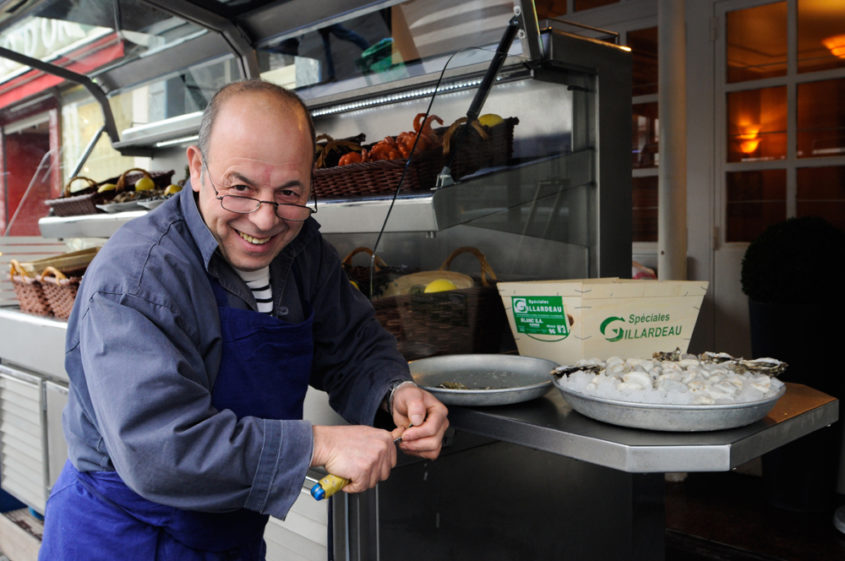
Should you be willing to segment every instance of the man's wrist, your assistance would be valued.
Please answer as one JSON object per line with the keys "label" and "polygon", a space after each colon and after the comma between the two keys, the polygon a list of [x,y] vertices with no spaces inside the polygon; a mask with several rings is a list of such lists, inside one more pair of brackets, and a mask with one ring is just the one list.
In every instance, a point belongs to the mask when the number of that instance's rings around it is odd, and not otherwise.
{"label": "man's wrist", "polygon": [[411,380],[403,380],[392,383],[390,387],[388,392],[382,402],[382,407],[387,413],[392,414],[393,408],[393,398],[396,391],[402,386],[410,384],[416,386],[415,382]]}

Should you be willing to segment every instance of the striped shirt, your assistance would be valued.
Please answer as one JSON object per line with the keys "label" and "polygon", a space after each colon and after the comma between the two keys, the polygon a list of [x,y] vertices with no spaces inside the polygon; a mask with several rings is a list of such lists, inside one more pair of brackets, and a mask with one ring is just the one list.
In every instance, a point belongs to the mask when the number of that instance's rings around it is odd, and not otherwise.
{"label": "striped shirt", "polygon": [[257,311],[268,314],[272,313],[273,309],[272,289],[270,283],[269,266],[258,270],[252,271],[247,271],[235,269],[238,274],[246,284],[249,289],[251,290],[257,304]]}

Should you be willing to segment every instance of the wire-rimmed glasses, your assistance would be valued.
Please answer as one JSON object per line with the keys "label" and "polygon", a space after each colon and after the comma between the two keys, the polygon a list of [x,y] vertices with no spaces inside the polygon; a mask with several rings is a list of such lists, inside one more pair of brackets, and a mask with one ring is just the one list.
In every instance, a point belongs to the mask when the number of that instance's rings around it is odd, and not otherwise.
{"label": "wire-rimmed glasses", "polygon": [[259,210],[262,204],[268,204],[273,206],[277,217],[287,221],[296,222],[303,222],[317,211],[316,193],[314,195],[313,207],[292,203],[281,203],[274,201],[262,200],[247,196],[237,195],[220,194],[212,179],[206,163],[205,157],[203,157],[203,166],[216,197],[220,202],[222,208],[227,211],[242,214],[250,214]]}

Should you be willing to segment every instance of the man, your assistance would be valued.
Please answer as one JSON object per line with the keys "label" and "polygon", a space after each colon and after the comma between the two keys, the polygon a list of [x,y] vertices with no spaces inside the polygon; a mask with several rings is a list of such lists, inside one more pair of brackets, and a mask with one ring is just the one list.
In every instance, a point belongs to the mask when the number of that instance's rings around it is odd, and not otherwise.
{"label": "man", "polygon": [[[392,337],[379,326],[366,299],[346,281],[336,253],[320,236],[309,202],[314,140],[313,124],[298,97],[266,82],[250,81],[228,85],[215,95],[203,117],[198,145],[187,149],[191,186],[144,217],[128,223],[109,240],[87,271],[68,325],[66,367],[72,384],[64,422],[70,457],[48,500],[40,560],[263,560],[263,532],[268,514],[283,518],[299,494],[308,468],[319,465],[351,482],[343,490],[360,493],[387,478],[396,461],[396,435],[404,452],[436,459],[448,424],[445,406],[414,384]],[[300,418],[308,384],[328,392],[331,404],[352,425],[315,427]],[[397,428],[392,432],[371,427],[379,407],[389,412]]]}

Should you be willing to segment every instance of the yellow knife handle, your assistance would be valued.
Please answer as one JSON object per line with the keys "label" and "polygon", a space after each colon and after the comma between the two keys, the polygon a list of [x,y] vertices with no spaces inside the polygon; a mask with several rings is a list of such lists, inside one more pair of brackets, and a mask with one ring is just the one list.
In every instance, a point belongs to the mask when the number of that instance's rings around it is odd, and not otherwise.
{"label": "yellow knife handle", "polygon": [[349,480],[332,474],[329,474],[321,479],[311,489],[311,495],[317,500],[321,500],[330,497],[342,489],[345,485],[349,484]]}

